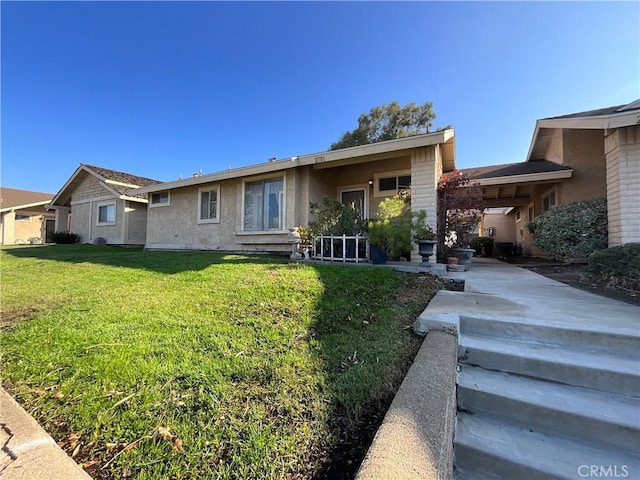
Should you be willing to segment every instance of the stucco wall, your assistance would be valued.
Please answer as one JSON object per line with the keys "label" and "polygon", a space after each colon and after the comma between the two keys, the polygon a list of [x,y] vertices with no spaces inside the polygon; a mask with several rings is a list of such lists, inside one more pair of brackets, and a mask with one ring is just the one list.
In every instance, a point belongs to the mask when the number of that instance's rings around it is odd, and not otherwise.
{"label": "stucco wall", "polygon": [[125,244],[140,245],[144,245],[146,241],[147,213],[147,204],[129,201],[125,201],[125,216],[127,224],[127,232],[125,240]]}
{"label": "stucco wall", "polygon": [[170,191],[170,201],[168,206],[148,208],[146,246],[151,249],[203,249],[229,251],[252,251],[291,252],[291,246],[288,242],[288,229],[297,226],[307,226],[310,219],[309,202],[321,202],[323,196],[339,199],[340,188],[361,187],[367,192],[370,216],[375,212],[377,205],[384,197],[374,197],[369,182],[375,174],[410,169],[411,164],[409,156],[323,169],[314,169],[310,165],[279,173],[285,177],[285,203],[284,230],[257,233],[244,231],[243,219],[244,197],[244,182],[273,177],[273,175],[226,180],[209,186],[219,185],[220,223],[197,224],[199,192],[205,185],[180,188]]}
{"label": "stucco wall", "polygon": [[516,235],[515,214],[493,213],[489,213],[484,215],[482,222],[482,227],[483,229],[482,236],[489,237],[488,229],[492,227],[495,233],[493,237],[495,242],[516,242]]}
{"label": "stucco wall", "polygon": [[559,164],[563,164],[563,136],[562,129],[555,129],[552,134],[547,149],[545,153],[545,159],[552,161]]}
{"label": "stucco wall", "polygon": [[390,195],[375,195],[373,186],[369,186],[369,181],[374,179],[376,175],[399,171],[411,171],[410,157],[404,156],[394,158],[325,169],[311,170],[309,176],[310,192],[309,196],[311,202],[321,203],[323,195],[335,199],[339,199],[339,193],[341,189],[354,188],[365,188],[367,198],[368,210],[366,217],[373,218],[377,212],[378,204]]}
{"label": "stucco wall", "polygon": [[640,241],[640,126],[632,126],[608,132],[605,142],[605,147],[607,162],[607,171],[609,234],[609,246],[614,246],[626,243]]}
{"label": "stucco wall", "polygon": [[[124,206],[124,201],[113,199],[96,201],[90,200],[79,203],[72,204],[71,227],[72,232],[80,235],[80,243],[92,243],[96,238],[101,237],[105,239],[108,244],[124,244],[123,236],[124,222],[123,224]],[[106,203],[115,203],[115,207],[116,221],[114,225],[97,225],[98,213],[99,207]]]}
{"label": "stucco wall", "polygon": [[558,204],[565,204],[583,200],[605,197],[607,193],[606,180],[606,166],[604,150],[604,139],[602,130],[570,129],[563,132],[563,164],[574,169],[572,177],[563,181],[559,189]]}
{"label": "stucco wall", "polygon": [[[295,213],[294,189],[297,182],[295,176],[288,173],[285,176],[285,195],[284,230],[265,233],[244,232],[242,212],[243,204],[243,179],[235,179],[214,183],[176,189],[170,192],[170,206],[148,208],[146,246],[152,249],[187,249],[237,251],[275,251],[288,252],[292,248],[286,243],[288,226],[293,225]],[[219,186],[220,215],[218,223],[198,223],[198,201],[200,188]],[[258,176],[246,180],[253,181],[271,177]]]}

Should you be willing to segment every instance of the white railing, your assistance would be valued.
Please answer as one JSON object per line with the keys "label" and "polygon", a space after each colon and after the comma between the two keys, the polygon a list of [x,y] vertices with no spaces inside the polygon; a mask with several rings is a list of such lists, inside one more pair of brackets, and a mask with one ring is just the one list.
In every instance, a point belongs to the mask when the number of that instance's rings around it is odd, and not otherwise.
{"label": "white railing", "polygon": [[353,262],[358,263],[368,261],[369,255],[369,245],[366,236],[358,235],[353,236],[343,235],[339,236],[333,235],[323,235],[319,236],[314,236],[312,240],[312,258],[317,260],[326,261],[330,261]]}

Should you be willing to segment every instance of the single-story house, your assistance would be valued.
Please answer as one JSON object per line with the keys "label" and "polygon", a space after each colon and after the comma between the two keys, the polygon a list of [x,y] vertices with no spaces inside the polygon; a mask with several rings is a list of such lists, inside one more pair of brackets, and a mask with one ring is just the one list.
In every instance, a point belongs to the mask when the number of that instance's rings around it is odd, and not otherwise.
{"label": "single-story house", "polygon": [[486,237],[490,232],[497,240],[514,242],[520,245],[524,254],[542,254],[532,244],[533,238],[526,228],[528,222],[553,207],[582,200],[606,197],[608,202],[609,246],[640,241],[640,99],[629,104],[537,120],[526,162],[466,169],[462,170],[481,185],[489,207],[512,207],[491,211],[484,217],[482,232]]}
{"label": "single-story house", "polygon": [[[366,145],[270,161],[255,165],[158,184],[152,184],[128,191],[128,195],[149,194],[146,237],[146,249],[189,249],[250,252],[291,252],[289,229],[308,225],[310,220],[309,202],[320,202],[325,195],[360,207],[365,218],[372,217],[376,213],[379,202],[402,188],[412,186],[411,209],[426,209],[428,224],[436,228],[436,186],[441,173],[454,169],[454,130],[446,130]],[[421,258],[414,252],[415,260]]]}
{"label": "single-story house", "polygon": [[55,230],[79,234],[81,243],[93,243],[102,239],[108,244],[123,245],[144,245],[146,241],[147,213],[147,195],[138,193],[137,189],[161,183],[156,180],[86,164],[81,164],[51,201],[49,208],[55,210]]}
{"label": "single-story house", "polygon": [[29,243],[40,243],[44,241],[51,242],[54,231],[54,214],[47,211],[45,206],[50,203],[54,195],[49,193],[44,193],[4,187],[0,187],[0,244],[5,245]]}

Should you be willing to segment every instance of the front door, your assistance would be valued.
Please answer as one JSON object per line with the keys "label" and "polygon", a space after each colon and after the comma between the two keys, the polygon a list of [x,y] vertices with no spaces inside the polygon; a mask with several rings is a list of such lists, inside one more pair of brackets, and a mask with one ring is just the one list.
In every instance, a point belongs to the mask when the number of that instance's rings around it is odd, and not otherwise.
{"label": "front door", "polygon": [[352,205],[356,210],[360,212],[363,218],[367,218],[367,208],[366,202],[365,189],[347,189],[340,191],[340,201],[345,205]]}
{"label": "front door", "polygon": [[50,243],[54,241],[53,236],[54,238],[55,226],[55,220],[51,219],[46,219],[45,222],[45,241],[46,243]]}

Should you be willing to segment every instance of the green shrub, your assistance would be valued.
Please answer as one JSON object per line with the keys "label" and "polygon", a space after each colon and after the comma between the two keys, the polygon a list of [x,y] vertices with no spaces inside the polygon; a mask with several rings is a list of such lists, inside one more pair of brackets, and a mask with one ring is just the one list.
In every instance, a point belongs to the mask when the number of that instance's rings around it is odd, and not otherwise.
{"label": "green shrub", "polygon": [[58,231],[53,234],[53,241],[58,244],[69,244],[78,243],[80,240],[80,235],[70,232],[66,232]]}
{"label": "green shrub", "polygon": [[534,236],[533,244],[537,247],[559,259],[588,257],[591,253],[607,247],[608,237],[608,231],[607,206],[605,197],[598,199],[576,202],[552,208],[528,224],[527,228]]}
{"label": "green shrub", "polygon": [[367,224],[366,220],[362,218],[362,214],[352,205],[346,205],[337,200],[323,196],[322,205],[315,203],[310,203],[310,212],[317,219],[308,225],[312,235],[351,235],[364,234],[367,230]]}
{"label": "green shrub", "polygon": [[637,290],[640,288],[640,243],[630,243],[620,246],[612,247],[595,252],[590,255],[588,259],[587,271],[600,278],[606,280],[619,286],[625,286]]}

